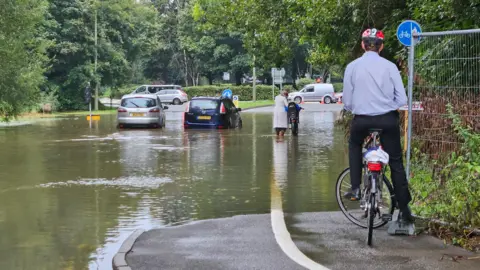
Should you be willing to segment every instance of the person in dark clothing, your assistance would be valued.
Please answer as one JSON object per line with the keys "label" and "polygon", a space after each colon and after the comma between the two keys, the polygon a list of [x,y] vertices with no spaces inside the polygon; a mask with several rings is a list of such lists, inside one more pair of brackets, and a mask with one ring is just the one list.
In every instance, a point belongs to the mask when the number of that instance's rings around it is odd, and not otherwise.
{"label": "person in dark clothing", "polygon": [[389,162],[395,193],[402,219],[407,222],[414,222],[408,205],[411,200],[408,184],[403,162],[400,133],[399,114],[398,109],[407,103],[407,99],[400,73],[395,64],[380,56],[379,52],[383,49],[383,42],[384,36],[382,32],[373,28],[364,31],[362,35],[362,47],[365,51],[364,55],[350,63],[346,69],[344,79],[343,100],[345,110],[351,111],[354,115],[351,125],[349,144],[349,158],[352,189],[344,195],[351,200],[360,200],[360,187],[362,175],[362,145],[371,128],[383,130],[380,136],[383,148],[389,155]]}

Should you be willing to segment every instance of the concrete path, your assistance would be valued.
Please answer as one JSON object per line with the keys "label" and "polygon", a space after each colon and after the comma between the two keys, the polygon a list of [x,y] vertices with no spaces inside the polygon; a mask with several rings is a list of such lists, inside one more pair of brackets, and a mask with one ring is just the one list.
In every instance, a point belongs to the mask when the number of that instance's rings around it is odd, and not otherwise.
{"label": "concrete path", "polygon": [[[279,247],[278,238],[273,235],[271,222],[275,222],[270,215],[249,215],[230,218],[201,221],[185,225],[149,231],[141,235],[135,243],[132,250],[126,257],[128,263],[133,270],[152,269],[276,269],[305,269],[290,259],[290,250],[283,250]],[[373,248],[367,247],[365,243],[366,231],[353,225],[340,212],[287,214],[285,220],[292,238],[300,251],[319,264],[309,269],[340,269],[383,269],[414,270],[447,269],[480,270],[480,260],[460,260],[456,263],[448,256],[457,255],[467,257],[479,256],[456,247],[442,245],[442,241],[430,236],[424,235],[416,237],[390,236],[386,233],[386,228],[375,231]]]}

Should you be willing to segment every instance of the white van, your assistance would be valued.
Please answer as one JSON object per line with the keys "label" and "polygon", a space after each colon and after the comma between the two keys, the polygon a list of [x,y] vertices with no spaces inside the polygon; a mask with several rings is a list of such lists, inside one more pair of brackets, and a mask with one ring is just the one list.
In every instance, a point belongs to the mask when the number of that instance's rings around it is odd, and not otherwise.
{"label": "white van", "polygon": [[317,83],[315,84],[309,84],[299,91],[290,93],[288,98],[289,102],[291,99],[297,103],[306,102],[319,102],[323,100],[325,104],[336,103],[337,99],[335,95],[333,84],[323,83]]}
{"label": "white van", "polygon": [[160,91],[162,90],[173,89],[182,90],[182,87],[178,85],[143,85],[139,87],[134,91],[130,94],[155,94]]}

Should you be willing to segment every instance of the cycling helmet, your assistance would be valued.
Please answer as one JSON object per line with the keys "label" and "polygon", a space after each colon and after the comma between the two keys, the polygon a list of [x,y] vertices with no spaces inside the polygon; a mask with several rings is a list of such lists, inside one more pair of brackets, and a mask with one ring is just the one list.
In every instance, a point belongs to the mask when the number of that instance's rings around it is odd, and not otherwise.
{"label": "cycling helmet", "polygon": [[375,29],[377,28],[372,28],[370,29],[366,29],[362,34],[362,39],[364,48],[369,51],[377,51],[381,50],[381,47],[383,43],[384,37],[384,35],[382,31]]}
{"label": "cycling helmet", "polygon": [[376,40],[383,41],[384,39],[384,35],[382,31],[375,28],[370,28],[372,29],[366,29],[362,34],[362,39]]}

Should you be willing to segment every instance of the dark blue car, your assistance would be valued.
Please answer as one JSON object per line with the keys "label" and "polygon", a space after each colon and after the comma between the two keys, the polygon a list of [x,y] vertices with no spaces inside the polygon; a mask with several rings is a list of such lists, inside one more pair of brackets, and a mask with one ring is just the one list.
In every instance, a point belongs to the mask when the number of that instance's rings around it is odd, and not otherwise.
{"label": "dark blue car", "polygon": [[184,128],[215,128],[219,129],[238,128],[242,128],[242,120],[239,113],[242,109],[236,108],[231,100],[227,98],[215,97],[193,97],[187,106],[184,115]]}

